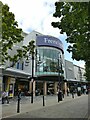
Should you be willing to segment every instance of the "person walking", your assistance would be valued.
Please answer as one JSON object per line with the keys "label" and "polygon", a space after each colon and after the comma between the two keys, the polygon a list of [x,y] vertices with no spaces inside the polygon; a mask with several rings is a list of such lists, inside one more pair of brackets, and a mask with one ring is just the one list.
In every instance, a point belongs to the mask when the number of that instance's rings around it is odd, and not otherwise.
{"label": "person walking", "polygon": [[8,91],[3,91],[2,94],[2,104],[6,103],[5,102],[6,100],[8,105],[9,104],[8,93]]}
{"label": "person walking", "polygon": [[5,102],[5,99],[6,93],[4,90],[2,93],[2,104],[6,103]]}
{"label": "person walking", "polygon": [[72,91],[72,98],[74,98],[74,91]]}
{"label": "person walking", "polygon": [[69,96],[69,88],[67,88],[67,96]]}
{"label": "person walking", "polygon": [[61,101],[62,101],[62,97],[63,97],[61,89],[59,89],[58,92],[58,102]]}
{"label": "person walking", "polygon": [[71,85],[70,92],[72,96],[73,99],[74,97],[74,87],[72,86]]}
{"label": "person walking", "polygon": [[9,100],[8,91],[6,91],[6,98],[7,104],[9,104]]}
{"label": "person walking", "polygon": [[19,89],[18,92],[18,99],[21,99],[21,89]]}

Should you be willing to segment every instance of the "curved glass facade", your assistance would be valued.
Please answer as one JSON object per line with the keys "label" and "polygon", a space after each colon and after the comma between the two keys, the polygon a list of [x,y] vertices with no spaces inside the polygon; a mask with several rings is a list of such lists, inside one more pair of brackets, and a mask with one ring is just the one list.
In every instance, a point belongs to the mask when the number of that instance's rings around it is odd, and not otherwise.
{"label": "curved glass facade", "polygon": [[[46,75],[50,75],[54,74],[52,75],[58,74],[58,63],[59,65],[58,58],[60,62],[61,61],[59,57],[61,54],[61,59],[63,60],[62,57],[62,51],[56,48],[50,47],[46,47],[42,46],[44,47],[37,47],[37,55],[36,70],[36,74],[39,75],[43,75],[48,74]],[[62,62],[62,67],[63,65],[63,61]]]}

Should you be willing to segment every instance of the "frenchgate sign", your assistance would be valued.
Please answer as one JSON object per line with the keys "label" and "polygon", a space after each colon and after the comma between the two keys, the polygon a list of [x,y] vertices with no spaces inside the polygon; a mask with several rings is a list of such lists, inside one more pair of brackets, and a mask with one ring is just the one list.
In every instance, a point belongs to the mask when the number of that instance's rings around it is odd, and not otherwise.
{"label": "frenchgate sign", "polygon": [[50,36],[43,35],[41,36],[37,36],[36,41],[36,45],[39,46],[45,46],[54,47],[59,49],[63,51],[61,52],[64,52],[63,47],[63,45],[61,41],[57,38]]}

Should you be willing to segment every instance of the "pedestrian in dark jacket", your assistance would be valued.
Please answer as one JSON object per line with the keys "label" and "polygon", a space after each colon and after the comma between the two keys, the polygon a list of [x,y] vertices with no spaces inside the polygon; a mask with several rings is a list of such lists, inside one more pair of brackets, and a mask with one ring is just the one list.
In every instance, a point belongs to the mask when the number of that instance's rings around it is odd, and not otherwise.
{"label": "pedestrian in dark jacket", "polygon": [[62,91],[60,89],[58,92],[58,102],[61,101],[62,101],[62,96],[63,98]]}
{"label": "pedestrian in dark jacket", "polygon": [[74,97],[74,89],[75,88],[71,87],[70,92],[72,96],[73,99]]}
{"label": "pedestrian in dark jacket", "polygon": [[21,99],[21,89],[19,89],[18,92],[18,99]]}

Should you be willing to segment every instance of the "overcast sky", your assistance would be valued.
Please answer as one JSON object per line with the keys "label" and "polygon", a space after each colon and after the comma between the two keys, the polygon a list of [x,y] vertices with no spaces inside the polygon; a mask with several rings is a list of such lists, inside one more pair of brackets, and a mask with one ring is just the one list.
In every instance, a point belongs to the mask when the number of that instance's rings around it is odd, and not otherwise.
{"label": "overcast sky", "polygon": [[80,61],[80,62],[75,61],[74,59],[74,62],[71,58],[71,54],[70,54],[66,51],[67,47],[68,46],[66,42],[65,43],[66,36],[65,34],[63,35],[60,34],[60,30],[58,28],[54,28],[51,26],[51,22],[60,20],[58,18],[53,18],[53,13],[55,12],[55,8],[54,3],[59,0],[1,0],[4,4],[7,3],[10,8],[10,11],[14,13],[15,14],[15,18],[18,23],[19,27],[22,28],[23,31],[27,33],[29,33],[34,30],[39,32],[45,35],[50,35],[54,36],[58,38],[63,42],[65,54],[65,59],[66,59],[73,62],[73,63],[82,67],[84,66],[84,62]]}

